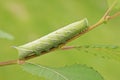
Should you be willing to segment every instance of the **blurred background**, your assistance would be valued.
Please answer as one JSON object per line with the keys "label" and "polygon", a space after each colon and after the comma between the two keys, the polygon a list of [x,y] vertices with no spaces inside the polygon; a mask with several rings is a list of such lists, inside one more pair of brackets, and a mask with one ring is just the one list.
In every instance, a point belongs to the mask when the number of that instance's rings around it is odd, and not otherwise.
{"label": "blurred background", "polygon": [[[107,4],[106,0],[0,0],[0,61],[10,60],[13,59],[17,59],[18,57],[18,53],[16,49],[12,48],[12,46],[18,46],[34,40],[39,38],[53,31],[73,22],[80,20],[84,18],[88,18],[89,24],[90,25],[91,25],[97,22],[102,16],[105,12],[108,7]],[[120,61],[115,59],[110,58],[108,57],[109,53],[109,51],[105,52],[105,51],[90,50],[86,51],[81,49],[80,50],[72,49],[73,50],[61,51],[63,50],[58,50],[42,56],[29,60],[31,62],[40,64],[46,66],[59,67],[61,66],[75,64],[75,63],[84,64],[88,66],[92,67],[102,75],[105,79],[106,80],[119,80],[120,78],[119,73],[120,75]],[[104,24],[86,34],[75,40],[67,44],[68,45],[78,45],[97,44],[103,44],[120,45],[120,36],[119,38],[120,30],[120,17],[110,21],[106,24]],[[0,80],[46,80],[33,75],[32,75],[22,70],[22,68],[18,65],[12,65],[10,66],[0,67]]]}

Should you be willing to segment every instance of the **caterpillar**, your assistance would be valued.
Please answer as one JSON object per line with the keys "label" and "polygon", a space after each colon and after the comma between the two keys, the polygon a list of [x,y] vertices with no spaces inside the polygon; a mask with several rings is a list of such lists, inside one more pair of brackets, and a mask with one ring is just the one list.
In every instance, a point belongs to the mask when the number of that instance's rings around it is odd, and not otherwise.
{"label": "caterpillar", "polygon": [[67,43],[67,42],[71,40],[80,34],[88,29],[88,22],[86,18],[85,19],[75,22],[64,27],[53,32],[48,34],[48,35],[42,37],[36,40],[20,46],[16,47],[15,47],[19,52],[19,59],[28,59],[32,57],[39,56],[45,53],[47,53],[55,49],[60,47],[61,46],[62,46]]}

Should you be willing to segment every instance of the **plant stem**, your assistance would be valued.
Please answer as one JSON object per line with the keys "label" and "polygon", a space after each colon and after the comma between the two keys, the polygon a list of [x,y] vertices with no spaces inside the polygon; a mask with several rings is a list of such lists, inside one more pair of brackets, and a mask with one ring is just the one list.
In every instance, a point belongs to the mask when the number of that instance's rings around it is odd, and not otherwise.
{"label": "plant stem", "polygon": [[11,61],[0,62],[0,66],[4,66],[9,65],[17,64],[17,60],[9,60]]}
{"label": "plant stem", "polygon": [[120,13],[118,14],[117,12],[115,15],[111,16],[109,16],[110,13],[115,5],[116,5],[117,1],[118,0],[114,1],[114,2],[110,8],[108,8],[103,17],[95,24],[89,27],[88,31],[87,32],[95,28],[96,27],[97,27],[105,22],[107,22],[107,21],[116,17],[120,15]]}
{"label": "plant stem", "polygon": [[106,22],[116,17],[120,16],[120,12],[115,13],[114,15],[110,16],[109,15],[115,5],[116,5],[117,1],[118,0],[114,1],[114,2],[110,8],[108,8],[104,15],[98,22],[91,26],[85,31],[81,34],[80,35],[80,36],[88,32],[97,27],[105,22]]}
{"label": "plant stem", "polygon": [[120,17],[120,12],[118,12],[113,15],[108,18],[111,19],[118,17],[119,15]]}
{"label": "plant stem", "polygon": [[116,45],[94,45],[90,44],[92,45],[86,45],[82,46],[84,45],[78,46],[65,46],[61,48],[61,50],[65,50],[74,49],[78,49],[82,48],[87,49],[91,48],[94,49],[92,48],[97,49],[116,49],[120,47]]}
{"label": "plant stem", "polygon": [[22,64],[26,61],[20,60],[8,60],[10,61],[0,62],[0,66],[5,66],[10,65],[21,64]]}
{"label": "plant stem", "polygon": [[109,9],[108,7],[108,9],[104,15],[103,18],[106,18],[110,13],[114,6],[117,4],[118,0],[115,0],[111,6]]}
{"label": "plant stem", "polygon": [[65,46],[60,49],[62,50],[67,50],[72,49],[77,47],[75,46]]}

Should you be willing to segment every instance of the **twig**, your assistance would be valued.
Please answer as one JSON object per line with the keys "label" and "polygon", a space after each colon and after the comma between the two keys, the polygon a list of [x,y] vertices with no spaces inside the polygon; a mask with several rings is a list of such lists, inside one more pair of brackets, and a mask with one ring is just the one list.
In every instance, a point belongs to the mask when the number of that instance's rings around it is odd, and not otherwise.
{"label": "twig", "polygon": [[[115,5],[116,5],[117,1],[118,0],[114,1],[114,2],[110,8],[108,8],[103,17],[95,24],[89,27],[88,31],[89,31],[98,26],[104,23],[105,22],[106,22],[111,19],[113,19],[113,17],[117,17],[119,15],[117,14],[113,16],[109,16],[110,13]],[[120,16],[120,13],[119,14]]]}
{"label": "twig", "polygon": [[108,16],[115,5],[117,4],[118,0],[115,0],[108,10],[106,12],[103,17],[104,19]]}
{"label": "twig", "polygon": [[0,62],[0,66],[12,65],[17,64],[22,64],[26,61],[20,60],[8,60],[10,61]]}
{"label": "twig", "polygon": [[0,66],[4,66],[9,65],[17,64],[17,60],[9,60],[11,61],[0,62]]}

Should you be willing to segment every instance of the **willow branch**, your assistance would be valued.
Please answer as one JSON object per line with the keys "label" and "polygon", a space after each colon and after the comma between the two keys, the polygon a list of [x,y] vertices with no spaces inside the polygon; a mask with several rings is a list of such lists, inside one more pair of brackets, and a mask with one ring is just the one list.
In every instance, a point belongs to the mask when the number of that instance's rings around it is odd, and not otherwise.
{"label": "willow branch", "polygon": [[108,10],[106,12],[103,17],[104,18],[106,18],[110,13],[114,6],[117,4],[118,0],[115,0]]}
{"label": "willow branch", "polygon": [[4,66],[9,65],[17,64],[17,60],[9,60],[11,61],[0,62],[0,66]]}
{"label": "willow branch", "polygon": [[22,64],[26,61],[20,60],[8,60],[10,61],[0,62],[0,66],[5,66],[10,65],[21,64]]}
{"label": "willow branch", "polygon": [[101,19],[95,24],[89,27],[88,31],[87,32],[95,28],[96,27],[97,27],[105,22],[107,22],[109,20],[113,19],[113,18],[118,16],[119,14],[120,16],[120,12],[118,15],[118,13],[114,13],[116,14],[112,16],[109,15],[115,5],[116,5],[117,1],[118,0],[114,1],[114,2],[111,7],[107,9],[107,10]]}

